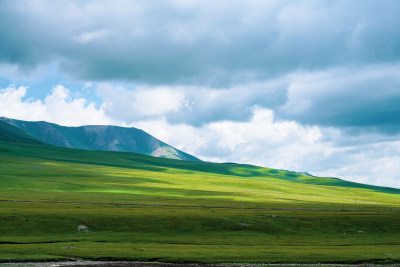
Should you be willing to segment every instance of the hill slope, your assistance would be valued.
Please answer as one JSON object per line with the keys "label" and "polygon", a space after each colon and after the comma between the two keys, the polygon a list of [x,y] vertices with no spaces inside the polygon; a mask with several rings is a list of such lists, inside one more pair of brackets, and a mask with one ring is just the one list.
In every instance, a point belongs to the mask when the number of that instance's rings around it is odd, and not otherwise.
{"label": "hill slope", "polygon": [[[287,171],[237,164],[221,164],[157,158],[135,153],[84,150],[21,142],[10,142],[11,127],[0,123],[8,134],[0,136],[0,261],[55,260],[78,258],[105,260],[118,259],[137,261],[225,263],[230,262],[292,262],[321,263],[344,262],[353,263],[368,262],[387,263],[400,261],[400,226],[399,222],[400,190],[353,183],[337,179],[313,177]],[[87,232],[77,230],[83,225],[88,228]]]}
{"label": "hill slope", "polygon": [[38,144],[45,144],[33,136],[28,134],[27,133],[12,125],[1,120],[0,121],[0,140],[13,143],[17,143]]}
{"label": "hill slope", "polygon": [[[320,207],[339,208],[349,204],[352,208],[356,197],[359,206],[364,206],[369,208],[398,205],[400,200],[400,189],[368,185],[346,181],[335,178],[313,177],[289,171],[239,164],[222,164],[157,158],[134,153],[126,153],[106,151],[95,151],[65,148],[45,145],[35,145],[32,141],[17,143],[9,143],[9,137],[4,138],[0,137],[0,148],[8,152],[2,153],[2,159],[13,164],[2,164],[0,175],[4,182],[5,177],[10,177],[12,184],[19,179],[23,183],[23,191],[31,190],[29,185],[40,188],[39,192],[41,197],[57,195],[59,197],[71,187],[66,184],[82,184],[69,192],[79,199],[89,197],[87,189],[91,192],[106,192],[115,190],[128,195],[135,201],[136,193],[131,194],[131,189],[140,194],[142,201],[151,202],[160,197],[153,192],[169,191],[175,197],[159,200],[163,203],[178,199],[190,204],[193,198],[207,205],[216,204],[231,206],[232,202],[237,202],[239,197],[252,203],[253,207],[264,206]],[[96,201],[111,200],[118,195],[112,194],[96,194]],[[3,123],[0,127],[0,132],[4,132],[3,128],[16,128]],[[52,189],[57,188],[56,193],[52,190],[44,194],[49,182]],[[57,182],[56,188],[54,182],[61,176],[63,182]],[[204,196],[215,195],[212,200]],[[90,183],[86,186],[82,185],[86,182]]]}
{"label": "hill slope", "polygon": [[196,161],[200,161],[198,158],[181,151],[159,140],[139,129],[113,126],[94,126],[68,127],[42,121],[38,122],[34,122],[18,120],[0,117],[1,120],[10,124],[46,143],[57,146],[93,150],[132,152],[159,157]]}

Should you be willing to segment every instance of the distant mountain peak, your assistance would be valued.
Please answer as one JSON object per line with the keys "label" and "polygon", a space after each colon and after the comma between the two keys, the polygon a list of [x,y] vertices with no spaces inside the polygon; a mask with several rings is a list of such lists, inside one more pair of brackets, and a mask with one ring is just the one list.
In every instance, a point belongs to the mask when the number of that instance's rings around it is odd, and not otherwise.
{"label": "distant mountain peak", "polygon": [[1,117],[0,119],[16,127],[30,135],[46,143],[57,146],[93,150],[132,152],[159,157],[195,161],[202,161],[191,155],[177,149],[154,137],[142,130],[132,127],[126,127],[103,125],[93,125],[74,127],[69,127],[43,121],[25,121]]}

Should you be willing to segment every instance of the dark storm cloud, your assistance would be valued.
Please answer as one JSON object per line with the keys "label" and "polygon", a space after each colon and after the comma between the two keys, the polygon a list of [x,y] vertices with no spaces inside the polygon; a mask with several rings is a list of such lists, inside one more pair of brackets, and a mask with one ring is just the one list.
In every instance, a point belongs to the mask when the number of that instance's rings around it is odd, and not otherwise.
{"label": "dark storm cloud", "polygon": [[392,62],[400,59],[400,19],[400,2],[395,1],[214,1],[7,1],[0,1],[0,61],[17,64],[22,68],[29,68],[52,61],[59,62],[63,70],[74,77],[86,80],[125,80],[151,84],[169,84],[173,83],[223,85],[280,75],[301,69],[314,70],[339,65],[347,65],[380,62]]}
{"label": "dark storm cloud", "polygon": [[400,131],[400,64],[393,65],[382,65],[352,69],[341,69],[318,73],[308,74],[301,75],[293,79],[288,91],[288,101],[277,110],[277,115],[282,118],[295,120],[302,123],[316,125],[340,127],[346,127],[349,134],[356,134],[363,129],[370,131],[375,130],[391,133]]}

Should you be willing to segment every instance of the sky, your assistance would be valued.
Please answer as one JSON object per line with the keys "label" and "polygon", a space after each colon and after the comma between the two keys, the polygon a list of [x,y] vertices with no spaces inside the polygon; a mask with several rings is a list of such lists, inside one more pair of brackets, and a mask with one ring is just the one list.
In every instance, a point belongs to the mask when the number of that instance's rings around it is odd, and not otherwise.
{"label": "sky", "polygon": [[247,163],[384,186],[400,187],[400,1],[396,0],[320,0],[277,1],[251,0],[174,0],[158,1],[136,0],[96,1],[86,0],[27,1],[0,0],[0,116],[31,121],[43,120],[69,126],[104,124],[140,128],[175,147],[207,161]]}

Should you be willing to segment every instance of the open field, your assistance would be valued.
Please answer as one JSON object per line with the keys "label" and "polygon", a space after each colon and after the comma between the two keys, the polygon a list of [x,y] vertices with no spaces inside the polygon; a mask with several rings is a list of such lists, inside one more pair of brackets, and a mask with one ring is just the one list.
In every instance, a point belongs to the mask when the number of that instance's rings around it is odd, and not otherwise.
{"label": "open field", "polygon": [[[55,147],[37,144],[8,143],[0,141],[0,199],[14,201],[0,201],[0,261],[38,261],[77,258],[99,260],[115,260],[218,263],[297,262],[301,263],[334,262],[345,262],[350,263],[367,262],[390,263],[400,261],[400,190],[358,184],[335,179],[306,176],[290,172],[247,165],[188,162],[155,158],[131,153],[88,151]],[[78,225],[87,225],[89,232],[78,231]],[[84,204],[89,202],[111,204]]]}
{"label": "open field", "polygon": [[[316,211],[281,211],[237,210],[188,208],[130,207],[59,204],[57,205],[22,203],[1,203],[1,233],[1,260],[36,260],[78,258],[87,258],[101,260],[122,259],[127,260],[181,262],[312,262],[349,262],[368,261],[389,262],[400,259],[400,227],[398,222],[399,214],[388,212],[338,212]],[[76,231],[80,224],[87,225],[90,231],[86,233]]]}

